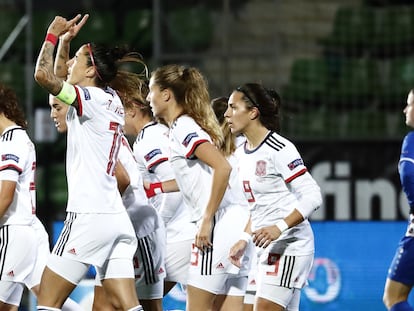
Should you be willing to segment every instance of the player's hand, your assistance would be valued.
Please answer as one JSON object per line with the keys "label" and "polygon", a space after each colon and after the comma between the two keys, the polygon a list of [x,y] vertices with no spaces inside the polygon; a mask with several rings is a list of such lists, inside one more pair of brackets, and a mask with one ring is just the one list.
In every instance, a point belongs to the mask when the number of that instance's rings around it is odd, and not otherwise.
{"label": "player's hand", "polygon": [[49,26],[47,32],[59,37],[64,34],[73,26],[78,22],[81,17],[81,14],[77,14],[73,19],[69,20],[65,18],[60,16],[56,16]]}
{"label": "player's hand", "polygon": [[89,14],[85,14],[79,22],[71,26],[66,33],[61,36],[62,40],[66,42],[70,42],[73,38],[75,38],[80,30],[85,24],[89,17]]}
{"label": "player's hand", "polygon": [[234,244],[231,248],[229,254],[229,259],[232,264],[240,268],[241,266],[241,259],[243,256],[245,252],[246,248],[248,244],[247,242],[243,240],[240,240]]}
{"label": "player's hand", "polygon": [[277,239],[278,239],[281,234],[281,233],[277,226],[273,224],[273,226],[264,227],[253,232],[253,241],[255,245],[261,247],[265,248],[266,247],[273,241]]}
{"label": "player's hand", "polygon": [[201,250],[205,250],[212,247],[213,245],[211,242],[210,237],[211,235],[212,225],[211,221],[207,220],[203,218],[203,219],[199,227],[199,229],[196,235],[195,242],[195,246]]}

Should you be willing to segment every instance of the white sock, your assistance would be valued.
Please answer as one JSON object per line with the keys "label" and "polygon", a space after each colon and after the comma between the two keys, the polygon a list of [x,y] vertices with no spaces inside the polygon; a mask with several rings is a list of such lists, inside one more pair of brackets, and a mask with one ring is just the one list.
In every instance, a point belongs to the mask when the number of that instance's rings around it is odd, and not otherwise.
{"label": "white sock", "polygon": [[64,303],[62,307],[62,311],[84,311],[84,309],[75,301],[69,297],[68,297]]}
{"label": "white sock", "polygon": [[141,306],[143,305],[140,305],[136,306],[132,308],[131,308],[128,310],[126,311],[144,311],[143,307]]}

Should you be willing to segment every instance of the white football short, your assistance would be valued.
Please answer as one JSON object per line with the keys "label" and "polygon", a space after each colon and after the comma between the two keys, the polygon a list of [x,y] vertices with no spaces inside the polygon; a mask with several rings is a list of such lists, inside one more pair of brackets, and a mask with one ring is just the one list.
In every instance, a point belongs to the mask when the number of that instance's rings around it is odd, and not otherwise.
{"label": "white football short", "polygon": [[[77,284],[87,271],[90,264],[94,265],[101,280],[112,277],[134,278],[133,270],[132,259],[137,247],[137,241],[133,227],[127,212],[124,211],[120,213],[110,214],[79,214],[71,212],[68,213],[61,233],[54,247],[48,263],[48,267],[71,282]],[[81,264],[70,264],[70,260]],[[63,261],[59,264],[59,258]],[[120,265],[121,261],[125,264]]]}
{"label": "white football short", "polygon": [[259,259],[257,282],[257,296],[274,302],[285,307],[289,305],[291,301],[297,294],[306,283],[310,271],[313,263],[314,254],[297,256],[274,254],[266,252],[263,252]]}
{"label": "white football short", "polygon": [[[245,276],[247,277],[250,267],[251,256],[248,255],[243,257],[241,269],[232,264],[229,259],[229,253],[231,248],[240,238],[248,221],[249,216],[249,212],[240,206],[229,206],[216,212],[214,221],[212,239],[213,247],[207,251],[202,251],[193,246],[188,279],[188,284],[198,288],[203,289],[216,294],[221,291],[228,278]],[[209,281],[209,276],[221,275],[216,277]],[[217,281],[221,283],[221,287],[218,287]]]}
{"label": "white football short", "polygon": [[133,259],[134,266],[135,280],[136,287],[139,299],[161,299],[163,296],[163,284],[166,273],[165,262],[166,243],[165,242],[166,237],[164,227],[160,227],[154,232],[142,238],[138,239],[138,246]]}
{"label": "white football short", "polygon": [[166,276],[165,281],[175,282],[183,285],[187,285],[188,272],[190,265],[191,254],[191,250],[193,239],[190,240],[180,241],[179,242],[167,243],[166,249],[167,249],[165,264],[167,273]]}
{"label": "white football short", "polygon": [[32,288],[40,283],[42,274],[47,263],[48,259],[50,255],[50,250],[49,237],[47,232],[43,225],[40,221],[36,221],[33,226],[36,234],[36,238],[38,243],[38,247],[36,261],[35,266],[31,274],[26,283],[27,288],[31,289]]}
{"label": "white football short", "polygon": [[0,227],[0,249],[2,250],[0,260],[1,273],[0,288],[0,301],[18,306],[20,303],[25,283],[29,277],[35,265],[37,253],[37,243],[34,230],[31,226],[15,225],[7,225]]}

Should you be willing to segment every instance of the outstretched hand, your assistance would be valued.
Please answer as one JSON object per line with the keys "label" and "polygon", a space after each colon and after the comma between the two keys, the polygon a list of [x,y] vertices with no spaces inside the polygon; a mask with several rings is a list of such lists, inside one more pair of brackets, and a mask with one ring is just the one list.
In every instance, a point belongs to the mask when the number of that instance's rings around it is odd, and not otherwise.
{"label": "outstretched hand", "polygon": [[[47,32],[53,34],[59,38],[62,34],[63,35],[69,31],[71,27],[76,26],[78,26],[76,24],[81,18],[82,16],[83,15],[79,14],[70,20],[68,20],[65,18],[60,16],[56,16],[49,26]],[[81,24],[83,19],[85,23],[87,19],[87,17],[85,18],[86,14],[79,24]],[[82,24],[79,29],[84,25]]]}
{"label": "outstretched hand", "polygon": [[62,35],[62,40],[68,42],[69,42],[74,38],[75,38],[80,30],[85,24],[89,17],[89,14],[85,14],[79,22],[72,25],[65,34]]}

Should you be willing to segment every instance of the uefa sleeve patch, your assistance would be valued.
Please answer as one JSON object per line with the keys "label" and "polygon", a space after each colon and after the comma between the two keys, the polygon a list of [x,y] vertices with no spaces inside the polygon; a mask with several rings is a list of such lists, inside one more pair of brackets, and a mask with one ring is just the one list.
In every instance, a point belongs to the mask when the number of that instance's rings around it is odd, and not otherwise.
{"label": "uefa sleeve patch", "polygon": [[1,160],[4,161],[6,161],[11,160],[16,162],[17,164],[19,161],[19,157],[13,154],[2,154],[1,156]]}
{"label": "uefa sleeve patch", "polygon": [[295,159],[295,160],[291,162],[287,165],[290,170],[294,170],[295,168],[299,166],[304,165],[304,163],[302,159],[300,157],[299,159]]}
{"label": "uefa sleeve patch", "polygon": [[189,147],[188,146],[193,138],[199,137],[197,136],[199,135],[195,132],[191,133],[187,135],[182,143],[185,147]]}
{"label": "uefa sleeve patch", "polygon": [[159,149],[154,149],[152,150],[144,156],[145,161],[149,162],[152,159],[157,155],[162,154],[161,150]]}
{"label": "uefa sleeve patch", "polygon": [[80,88],[83,90],[85,100],[90,100],[91,98],[89,91],[85,88],[83,87]]}

